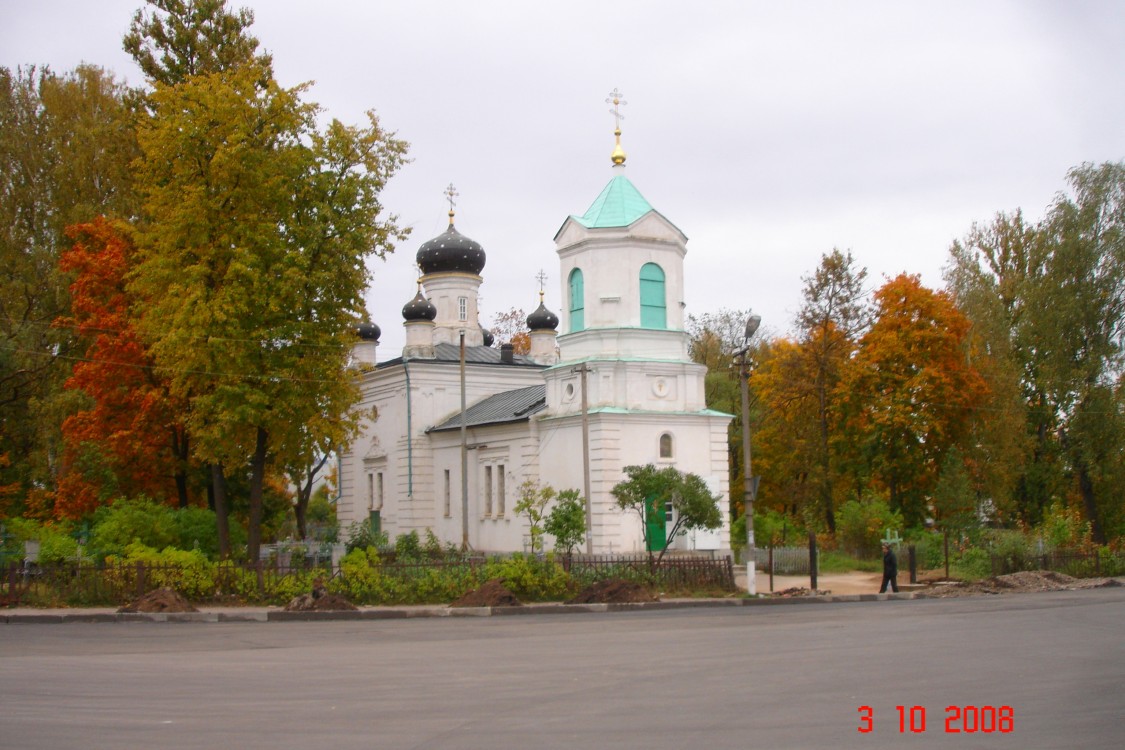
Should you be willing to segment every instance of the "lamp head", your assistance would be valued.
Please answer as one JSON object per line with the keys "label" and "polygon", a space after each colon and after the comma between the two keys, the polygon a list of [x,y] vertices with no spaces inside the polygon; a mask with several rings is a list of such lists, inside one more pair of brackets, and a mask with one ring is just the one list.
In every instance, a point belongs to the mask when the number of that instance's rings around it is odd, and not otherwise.
{"label": "lamp head", "polygon": [[744,335],[744,342],[748,342],[753,335],[755,334],[759,327],[761,322],[761,316],[754,314],[747,318]]}

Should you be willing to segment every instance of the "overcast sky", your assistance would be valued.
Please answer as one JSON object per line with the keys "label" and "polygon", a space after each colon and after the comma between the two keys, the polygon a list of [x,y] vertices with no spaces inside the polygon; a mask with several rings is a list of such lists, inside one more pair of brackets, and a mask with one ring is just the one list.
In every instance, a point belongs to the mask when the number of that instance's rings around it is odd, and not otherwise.
{"label": "overcast sky", "polygon": [[[401,308],[415,293],[413,260],[419,244],[445,230],[444,188],[452,181],[459,193],[456,227],[486,248],[481,322],[488,327],[497,312],[537,307],[537,271],[547,271],[547,306],[559,313],[561,293],[553,236],[569,214],[582,214],[610,178],[613,120],[605,99],[616,86],[624,95],[623,145],[628,155],[626,174],[651,204],[689,236],[685,273],[688,313],[754,308],[772,334],[789,331],[805,277],[832,248],[850,249],[875,286],[903,271],[921,274],[924,283],[938,288],[951,241],[998,212],[1020,208],[1033,220],[1040,218],[1073,165],[1125,159],[1125,2],[1035,2],[793,2],[487,1],[246,0],[257,16],[252,31],[271,54],[283,86],[315,81],[308,98],[345,123],[361,123],[368,108],[410,145],[412,159],[384,192],[384,205],[414,232],[392,257],[375,262],[367,306],[383,332],[380,359],[394,357],[403,344]],[[46,64],[62,72],[84,61],[99,64],[138,86],[143,79],[120,43],[140,0],[0,0],[0,65]]]}

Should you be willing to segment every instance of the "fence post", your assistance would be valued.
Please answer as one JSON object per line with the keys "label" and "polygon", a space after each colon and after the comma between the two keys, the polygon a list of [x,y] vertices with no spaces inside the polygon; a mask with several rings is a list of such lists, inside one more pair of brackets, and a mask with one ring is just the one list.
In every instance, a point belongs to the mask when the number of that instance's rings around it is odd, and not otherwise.
{"label": "fence post", "polygon": [[768,561],[769,569],[769,589],[772,594],[774,591],[774,546],[771,540],[769,548],[769,557]]}
{"label": "fence post", "polygon": [[917,570],[916,547],[913,543],[908,548],[909,567],[910,577],[910,584],[917,584]]}
{"label": "fence post", "polygon": [[259,597],[264,597],[265,591],[265,587],[263,569],[262,561],[259,558],[254,564],[258,589]]}
{"label": "fence post", "polygon": [[817,587],[817,577],[818,573],[817,556],[817,544],[815,531],[810,530],[808,533],[809,537],[809,552],[810,576],[812,592],[815,594]]}
{"label": "fence post", "polygon": [[136,576],[136,597],[139,598],[143,596],[145,592],[145,567],[143,562],[139,561],[136,564],[137,575]]}
{"label": "fence post", "polygon": [[1093,551],[1095,566],[1095,573],[1096,577],[1101,577],[1100,558],[1100,551],[1098,547],[1095,547]]}

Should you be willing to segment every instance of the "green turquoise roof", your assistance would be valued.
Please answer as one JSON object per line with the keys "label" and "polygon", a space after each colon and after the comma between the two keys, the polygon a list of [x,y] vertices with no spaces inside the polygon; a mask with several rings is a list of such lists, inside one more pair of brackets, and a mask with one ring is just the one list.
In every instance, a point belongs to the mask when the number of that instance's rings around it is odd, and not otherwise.
{"label": "green turquoise roof", "polygon": [[616,175],[607,185],[584,214],[572,217],[586,228],[626,227],[654,209],[624,175]]}

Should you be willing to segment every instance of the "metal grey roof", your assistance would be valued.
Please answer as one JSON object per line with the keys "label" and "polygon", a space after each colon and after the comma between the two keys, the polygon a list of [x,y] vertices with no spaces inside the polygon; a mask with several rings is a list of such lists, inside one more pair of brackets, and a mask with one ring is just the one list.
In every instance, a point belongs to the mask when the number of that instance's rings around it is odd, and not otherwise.
{"label": "metal grey roof", "polygon": [[[474,404],[466,409],[465,427],[473,427],[522,421],[526,420],[533,414],[545,408],[545,385],[536,385],[492,395]],[[459,412],[448,419],[428,429],[427,433],[461,428],[461,416]]]}
{"label": "metal grey roof", "polygon": [[[506,366],[529,366],[545,370],[545,366],[538,364],[525,355],[514,354],[512,364],[501,362],[501,349],[481,346],[466,346],[466,364],[490,364]],[[438,344],[434,346],[435,356],[431,359],[412,358],[409,362],[416,363],[433,362],[452,363],[457,364],[460,360],[460,344]],[[379,363],[379,368],[402,364],[402,358],[398,357],[391,360]]]}

